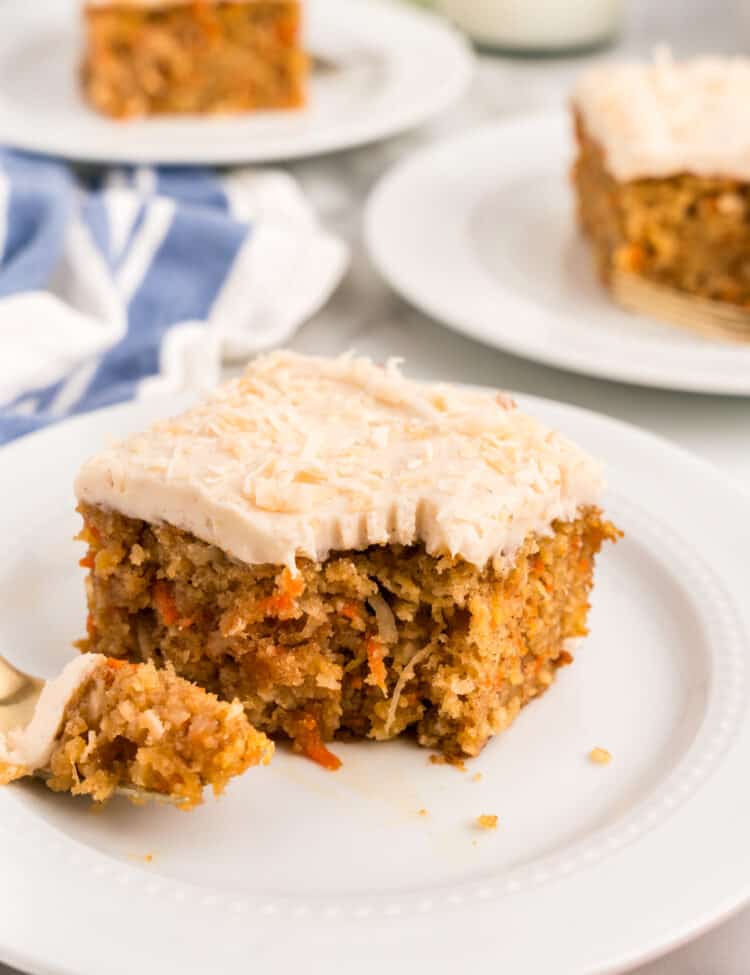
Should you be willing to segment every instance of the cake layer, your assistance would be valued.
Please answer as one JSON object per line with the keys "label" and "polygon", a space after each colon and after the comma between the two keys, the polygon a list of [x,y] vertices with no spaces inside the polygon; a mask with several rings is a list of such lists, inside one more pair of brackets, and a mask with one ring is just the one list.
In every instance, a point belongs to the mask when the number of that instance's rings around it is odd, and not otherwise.
{"label": "cake layer", "polygon": [[158,10],[179,6],[207,7],[216,6],[223,3],[232,5],[243,4],[260,4],[269,2],[269,0],[84,0],[84,9],[114,9],[141,8]]}
{"label": "cake layer", "polygon": [[660,52],[652,63],[608,63],[597,65],[584,73],[574,91],[573,102],[590,136],[602,149],[607,170],[618,181],[668,177],[682,174],[750,180],[750,59],[743,57],[703,57],[675,63],[667,53]]}
{"label": "cake layer", "polygon": [[82,539],[88,543],[88,635],[80,648],[137,661],[172,664],[178,673],[225,698],[241,699],[251,724],[268,733],[290,736],[299,750],[329,768],[338,764],[322,743],[340,735],[389,739],[409,729],[422,745],[440,748],[448,755],[477,755],[490,736],[508,727],[522,706],[550,686],[557,668],[570,660],[570,641],[585,634],[594,557],[605,540],[616,538],[617,532],[594,508],[582,509],[573,521],[555,522],[542,536],[528,535],[509,566],[477,568],[464,560],[429,556],[423,546],[373,546],[365,550],[333,553],[324,563],[300,560],[296,577],[280,565],[246,565],[171,525],[155,525],[84,504]]}
{"label": "cake layer", "polygon": [[86,463],[75,482],[78,500],[152,524],[170,524],[250,565],[286,565],[294,574],[300,557],[322,563],[332,552],[364,549],[373,545],[423,545],[428,555],[458,557],[479,568],[508,566],[529,535],[549,533],[554,522],[575,520],[580,507],[597,503],[603,487],[600,465],[564,437],[523,413],[506,396],[404,379],[395,363],[382,368],[363,358],[322,359],[280,351],[255,360],[244,374],[189,411],[110,447]]}
{"label": "cake layer", "polygon": [[308,61],[301,47],[301,0],[200,0],[193,2],[139,2],[122,0],[110,3],[89,3],[84,6],[86,35],[82,73],[83,91],[94,108],[112,117],[121,118],[143,115],[187,113],[205,114],[298,108],[305,102]]}
{"label": "cake layer", "polygon": [[693,295],[747,307],[750,303],[750,185],[725,178],[713,178],[684,174],[660,179],[617,181],[606,168],[603,151],[579,116],[576,127],[579,151],[572,171],[581,226],[592,242],[602,280],[609,283],[617,270],[641,276],[661,285]]}

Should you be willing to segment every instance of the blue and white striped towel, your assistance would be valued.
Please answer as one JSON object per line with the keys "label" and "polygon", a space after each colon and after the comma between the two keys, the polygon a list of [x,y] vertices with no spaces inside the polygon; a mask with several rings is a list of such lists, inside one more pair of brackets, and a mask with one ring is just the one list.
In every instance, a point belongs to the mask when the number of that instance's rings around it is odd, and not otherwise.
{"label": "blue and white striped towel", "polygon": [[293,178],[282,172],[241,170],[221,175],[205,170],[170,168],[118,169],[84,183],[62,162],[0,150],[0,444],[61,418],[160,391],[175,391],[212,385],[218,378],[221,357],[243,357],[286,341],[303,322],[324,304],[341,279],[348,262],[347,246],[323,230]]}

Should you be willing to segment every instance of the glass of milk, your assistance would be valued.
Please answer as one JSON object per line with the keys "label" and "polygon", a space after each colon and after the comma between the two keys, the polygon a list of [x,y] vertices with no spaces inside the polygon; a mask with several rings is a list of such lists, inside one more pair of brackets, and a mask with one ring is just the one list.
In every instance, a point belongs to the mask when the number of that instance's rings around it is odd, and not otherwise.
{"label": "glass of milk", "polygon": [[615,37],[622,23],[624,0],[436,0],[435,6],[450,18],[479,45],[505,52],[523,54],[549,54],[570,52],[605,44]]}

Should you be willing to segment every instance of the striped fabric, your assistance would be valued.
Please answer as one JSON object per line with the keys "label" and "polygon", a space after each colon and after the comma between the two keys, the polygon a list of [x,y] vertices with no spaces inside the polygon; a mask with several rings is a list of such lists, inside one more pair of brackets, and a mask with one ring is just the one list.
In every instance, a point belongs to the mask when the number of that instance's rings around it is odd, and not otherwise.
{"label": "striped fabric", "polygon": [[171,168],[118,169],[83,180],[62,162],[0,150],[0,442],[5,442],[67,416],[162,391],[175,391],[211,385],[218,379],[221,358],[245,356],[288,340],[301,323],[325,303],[343,274],[349,258],[344,244],[322,230],[293,178],[281,172],[241,170],[222,175],[206,170]]}

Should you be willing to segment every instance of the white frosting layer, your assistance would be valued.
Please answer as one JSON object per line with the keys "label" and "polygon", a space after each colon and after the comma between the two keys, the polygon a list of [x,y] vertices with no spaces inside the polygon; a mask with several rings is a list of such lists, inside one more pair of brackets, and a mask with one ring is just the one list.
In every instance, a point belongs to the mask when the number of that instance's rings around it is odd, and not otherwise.
{"label": "white frosting layer", "polygon": [[742,57],[726,58],[708,56],[675,64],[667,52],[660,51],[652,63],[603,64],[588,70],[581,78],[574,92],[573,103],[580,113],[588,133],[604,150],[608,170],[620,181],[652,177],[666,177],[681,173],[750,180],[750,59]]}
{"label": "white frosting layer", "polygon": [[58,677],[45,684],[36,706],[32,720],[25,728],[13,730],[0,735],[0,761],[25,768],[31,772],[47,767],[57,736],[60,731],[66,707],[77,690],[106,658],[98,654],[83,654],[70,661]]}
{"label": "white frosting layer", "polygon": [[294,565],[298,555],[322,562],[332,550],[361,549],[373,544],[423,542],[429,554],[455,554],[480,567],[512,555],[529,532],[546,532],[554,519],[572,520],[580,506],[596,502],[603,486],[600,467],[570,441],[517,410],[508,397],[436,384],[426,385],[403,378],[394,362],[384,369],[363,358],[323,359],[279,351],[254,361],[243,375],[188,412],[105,450],[85,464],[76,481],[77,498],[151,523],[166,522],[190,532],[244,562]]}

